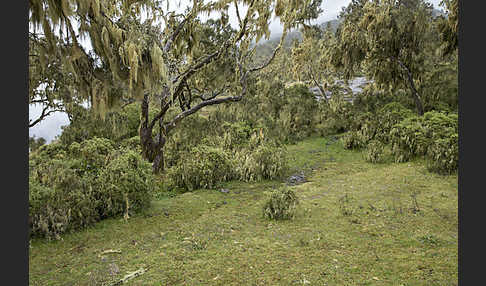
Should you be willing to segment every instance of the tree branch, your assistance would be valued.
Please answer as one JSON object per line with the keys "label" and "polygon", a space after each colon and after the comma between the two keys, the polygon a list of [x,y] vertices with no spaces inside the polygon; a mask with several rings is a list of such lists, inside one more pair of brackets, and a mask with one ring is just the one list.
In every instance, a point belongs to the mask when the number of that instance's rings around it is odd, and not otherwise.
{"label": "tree branch", "polygon": [[241,100],[242,99],[242,95],[238,95],[240,96],[230,96],[208,100],[204,101],[189,109],[179,114],[169,123],[165,125],[165,133],[168,134],[181,120],[190,115],[195,113],[202,108],[206,106],[224,103],[227,102],[236,102]]}
{"label": "tree branch", "polygon": [[54,109],[47,111],[50,108],[48,107],[44,107],[41,114],[35,121],[29,120],[29,125],[28,127],[30,128],[34,126],[40,122],[46,117],[52,113],[55,112],[62,112],[65,110],[59,109]]}

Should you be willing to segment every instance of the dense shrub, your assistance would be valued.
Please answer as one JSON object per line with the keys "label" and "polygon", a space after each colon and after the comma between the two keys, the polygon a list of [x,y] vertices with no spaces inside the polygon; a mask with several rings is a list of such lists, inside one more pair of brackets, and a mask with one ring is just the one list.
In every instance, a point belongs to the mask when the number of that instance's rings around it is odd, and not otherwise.
{"label": "dense shrub", "polygon": [[62,148],[63,144],[55,143],[44,146],[29,157],[29,223],[32,236],[42,236],[50,238],[59,238],[60,234],[73,230],[83,228],[105,217],[121,215],[127,208],[127,200],[130,211],[137,211],[146,206],[150,200],[152,181],[150,164],[143,160],[135,151],[112,149],[111,142],[107,139],[95,138],[81,143],[72,143],[68,151]]}
{"label": "dense shrub", "polygon": [[283,187],[273,191],[268,201],[264,204],[263,209],[263,216],[266,218],[277,220],[291,219],[294,218],[299,201],[298,198],[293,190],[287,187]]}
{"label": "dense shrub", "polygon": [[85,178],[79,176],[72,167],[76,162],[69,160],[61,160],[53,159],[38,165],[35,170],[29,177],[29,220],[31,235],[36,235],[58,239],[61,234],[67,231],[84,227],[98,220],[97,203],[93,196],[92,182]]}
{"label": "dense shrub", "polygon": [[386,144],[389,142],[390,132],[394,125],[400,122],[406,118],[413,116],[414,113],[409,109],[405,108],[402,104],[396,102],[392,102],[387,104],[379,109],[376,114],[366,113],[356,119],[362,122],[361,124],[359,132],[363,135],[366,140],[378,140]]}
{"label": "dense shrub", "polygon": [[436,139],[433,144],[429,147],[428,151],[427,156],[430,160],[427,168],[431,171],[441,173],[452,173],[457,170],[458,166],[458,158],[459,154],[458,145],[458,135],[459,134],[455,133],[446,138]]}
{"label": "dense shrub", "polygon": [[391,103],[387,104],[379,110],[376,117],[377,121],[376,123],[377,129],[374,139],[376,139],[386,144],[389,142],[389,133],[394,125],[409,117],[413,116],[414,114],[413,110],[408,109],[401,104],[396,102]]}
{"label": "dense shrub", "polygon": [[352,131],[351,131],[341,136],[341,140],[345,149],[360,149],[365,147],[367,143],[366,139],[363,136],[360,132]]}
{"label": "dense shrub", "polygon": [[320,135],[324,136],[341,133],[351,130],[354,122],[353,118],[354,116],[353,109],[353,105],[349,102],[344,99],[342,94],[336,91],[338,93],[333,93],[333,96],[327,102],[321,99],[319,106],[319,122],[316,127]]}
{"label": "dense shrub", "polygon": [[226,149],[238,149],[243,147],[247,144],[251,137],[251,135],[258,131],[258,128],[252,127],[250,123],[246,121],[236,121],[238,122],[230,123],[226,122],[221,126],[224,131],[221,142],[222,147]]}
{"label": "dense shrub", "polygon": [[273,179],[281,177],[287,171],[287,158],[285,149],[269,142],[265,142],[252,149],[249,148],[241,150],[236,157],[236,171],[238,179],[245,181],[259,181],[265,179]]}
{"label": "dense shrub", "polygon": [[414,116],[407,118],[393,127],[390,133],[390,141],[392,145],[392,151],[395,157],[395,162],[405,162],[411,159],[412,157],[420,155],[425,155],[428,145],[427,139],[425,135],[425,129],[423,123],[423,118],[415,115]]}
{"label": "dense shrub", "polygon": [[365,160],[371,163],[379,163],[384,162],[385,156],[385,147],[383,143],[377,140],[371,140],[368,144],[367,149],[365,153]]}
{"label": "dense shrub", "polygon": [[394,154],[396,162],[403,162],[408,160],[415,156],[426,156],[431,162],[429,169],[441,172],[451,172],[457,168],[458,154],[458,143],[457,139],[458,125],[458,119],[457,114],[453,113],[447,114],[435,111],[431,111],[424,114],[422,117],[414,116],[407,118],[394,126],[390,134],[390,140],[392,144],[392,150]]}
{"label": "dense shrub", "polygon": [[95,194],[97,200],[99,201],[98,208],[101,217],[110,217],[119,215],[130,212],[130,213],[137,212],[149,206],[152,195],[152,171],[150,163],[142,159],[135,151],[129,150],[121,150],[115,152],[114,157],[100,172],[96,182],[97,191]]}
{"label": "dense shrub", "polygon": [[85,164],[87,169],[98,169],[105,165],[109,154],[115,150],[114,143],[113,141],[106,138],[102,138],[94,137],[94,138],[82,141],[81,143],[74,142],[69,146],[69,150],[71,154],[77,158],[81,158]]}
{"label": "dense shrub", "polygon": [[[71,112],[70,124],[66,126],[62,127],[63,131],[59,138],[61,143],[68,146],[74,142],[82,143],[82,141],[96,137],[109,139],[117,144],[121,141],[138,135],[138,130],[140,122],[140,104],[132,103],[119,110],[111,111],[106,114],[105,118],[101,118],[96,112],[91,109],[87,109],[81,106],[76,106]],[[154,116],[156,112],[156,108],[150,108],[150,116]]]}
{"label": "dense shrub", "polygon": [[122,142],[121,140],[120,146],[123,148],[127,148],[139,151],[140,152],[141,152],[141,148],[140,135],[139,137],[138,135],[133,137],[125,139]]}
{"label": "dense shrub", "polygon": [[226,181],[234,178],[234,163],[229,152],[226,151],[220,147],[212,147],[204,145],[200,145],[191,149],[191,152],[183,154],[182,160],[176,165],[168,169],[167,174],[173,185],[180,187],[186,190],[193,190],[199,188],[211,188],[215,187],[217,183]]}

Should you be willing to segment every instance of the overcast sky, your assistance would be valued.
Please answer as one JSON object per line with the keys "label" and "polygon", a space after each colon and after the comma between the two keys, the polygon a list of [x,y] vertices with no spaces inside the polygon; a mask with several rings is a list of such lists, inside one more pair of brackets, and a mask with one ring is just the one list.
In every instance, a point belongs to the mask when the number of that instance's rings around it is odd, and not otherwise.
{"label": "overcast sky", "polygon": [[[47,142],[51,142],[62,131],[61,126],[69,124],[69,121],[66,114],[57,112],[48,116],[41,122],[29,129],[29,136],[43,137]],[[341,10],[351,2],[351,0],[323,0],[321,7],[323,11],[320,16],[315,22],[319,23],[337,18],[337,16]],[[31,105],[29,108],[29,119],[35,119],[41,114],[42,106],[38,105]],[[277,18],[270,25],[270,29],[272,33],[282,33],[282,27]],[[178,1],[170,2],[176,4],[169,8],[182,11],[187,3],[192,3],[192,1],[185,0],[180,0],[180,7]],[[234,28],[237,28],[237,21],[235,9],[229,9],[229,18],[230,22]],[[428,0],[427,2],[432,3],[436,9],[442,9],[439,5],[441,0]],[[241,7],[240,14],[243,15],[246,11],[245,7]]]}

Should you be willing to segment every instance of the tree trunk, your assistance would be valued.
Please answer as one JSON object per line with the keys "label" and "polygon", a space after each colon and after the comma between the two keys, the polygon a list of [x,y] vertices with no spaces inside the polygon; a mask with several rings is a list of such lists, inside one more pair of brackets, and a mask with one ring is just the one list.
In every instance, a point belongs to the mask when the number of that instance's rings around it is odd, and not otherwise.
{"label": "tree trunk", "polygon": [[164,160],[163,149],[161,148],[155,157],[155,158],[152,164],[152,169],[154,174],[159,174],[159,173],[164,171]]}
{"label": "tree trunk", "polygon": [[409,68],[402,62],[398,59],[397,60],[398,64],[405,70],[407,74],[407,78],[410,88],[412,92],[413,99],[414,99],[418,114],[421,116],[424,114],[423,106],[421,101],[420,96],[417,91],[413,80],[413,76]]}
{"label": "tree trunk", "polygon": [[166,139],[162,134],[158,134],[158,140],[154,140],[152,136],[153,130],[149,123],[149,118],[148,114],[149,108],[148,101],[148,97],[146,94],[142,102],[141,110],[142,114],[142,121],[140,127],[139,133],[141,142],[142,153],[142,157],[151,163],[152,163],[152,169],[154,174],[157,174],[164,170],[164,162],[163,149],[165,145]]}

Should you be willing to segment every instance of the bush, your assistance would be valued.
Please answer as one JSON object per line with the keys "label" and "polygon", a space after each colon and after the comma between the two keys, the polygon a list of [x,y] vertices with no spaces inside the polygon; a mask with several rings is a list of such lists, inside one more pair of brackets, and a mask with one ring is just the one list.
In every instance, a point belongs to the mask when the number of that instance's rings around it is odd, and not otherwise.
{"label": "bush", "polygon": [[69,146],[69,150],[72,155],[83,160],[84,163],[87,170],[97,170],[105,165],[109,154],[115,150],[114,143],[113,141],[106,138],[102,138],[94,137],[94,138],[82,141],[81,143],[74,142]]}
{"label": "bush", "polygon": [[[122,109],[115,111],[108,112],[103,120],[93,109],[86,109],[81,106],[75,106],[71,111],[71,124],[62,127],[63,131],[59,138],[61,143],[68,146],[75,142],[81,143],[82,141],[96,137],[109,139],[117,144],[123,140],[137,135],[140,122],[140,104],[129,104]],[[156,112],[152,107],[150,114],[152,116]]]}
{"label": "bush", "polygon": [[377,140],[371,140],[368,144],[367,149],[365,153],[365,160],[371,163],[379,163],[384,162],[385,156],[384,148],[384,144],[381,142]]}
{"label": "bush", "polygon": [[[152,185],[151,168],[149,163],[142,160],[140,156],[134,151],[126,150],[113,150],[106,154],[110,147],[109,141],[93,139],[85,141],[81,144],[73,143],[70,148],[72,152],[67,152],[55,145],[44,149],[29,158],[29,223],[31,236],[40,236],[58,239],[62,233],[83,228],[103,218],[120,215],[127,210],[127,200],[131,211],[137,211],[147,206],[150,199]],[[50,158],[44,153],[50,153],[55,156]]]}
{"label": "bush", "polygon": [[367,141],[366,140],[360,132],[352,131],[351,131],[341,136],[341,140],[345,149],[360,149],[366,146]]}
{"label": "bush", "polygon": [[425,129],[423,125],[423,118],[415,115],[414,116],[407,118],[394,126],[390,132],[390,141],[392,145],[392,151],[395,157],[395,162],[405,162],[411,159],[413,156],[424,155],[427,149],[427,139],[425,135]]}
{"label": "bush", "polygon": [[120,145],[122,148],[126,148],[136,150],[139,152],[141,152],[141,148],[140,135],[139,137],[138,135],[133,137],[125,139],[122,141],[121,141]]}
{"label": "bush", "polygon": [[270,199],[264,204],[263,209],[263,216],[266,218],[277,220],[291,219],[294,218],[297,206],[299,204],[299,200],[294,191],[287,187],[283,187],[272,192]]}
{"label": "bush", "polygon": [[429,159],[428,170],[434,172],[447,174],[452,173],[456,171],[458,167],[458,157],[459,153],[458,146],[458,134],[456,133],[447,138],[443,138],[435,140],[433,144],[429,147],[427,155]]}
{"label": "bush", "polygon": [[99,202],[98,209],[102,218],[137,212],[149,206],[153,192],[151,164],[141,158],[135,151],[129,150],[121,150],[111,155],[115,157],[101,171],[96,181],[97,190],[96,194],[96,198]]}
{"label": "bush", "polygon": [[368,112],[364,114],[357,117],[357,119],[361,122],[359,130],[362,134],[366,140],[378,140],[384,143],[389,143],[390,137],[390,132],[394,125],[400,122],[406,118],[413,116],[414,114],[411,110],[406,108],[401,104],[396,102],[392,102],[387,104],[378,110],[377,114],[373,114]]}
{"label": "bush", "polygon": [[191,149],[191,152],[183,154],[182,160],[176,165],[168,169],[167,175],[171,180],[173,185],[180,187],[186,190],[193,190],[199,188],[211,188],[215,187],[217,183],[231,180],[234,176],[234,163],[231,159],[230,154],[226,151],[219,147],[212,147],[204,145],[200,145]]}
{"label": "bush", "polygon": [[314,94],[310,92],[308,88],[304,85],[298,84],[285,89],[284,88],[283,96],[285,100],[280,108],[277,119],[275,117],[276,130],[282,134],[278,135],[285,141],[292,143],[310,136],[315,130],[317,122],[317,117],[319,110],[319,106],[315,98]]}
{"label": "bush", "polygon": [[90,181],[85,178],[80,177],[72,167],[76,162],[72,160],[59,160],[53,159],[38,165],[34,172],[32,172],[29,178],[29,221],[31,236],[35,235],[59,239],[61,234],[67,231],[84,227],[100,219],[97,210],[97,202],[93,196],[93,189]]}
{"label": "bush", "polygon": [[392,152],[394,153],[396,162],[404,162],[415,156],[423,155],[432,161],[429,167],[430,170],[436,170],[439,172],[451,172],[457,168],[458,156],[458,143],[457,139],[458,125],[458,119],[457,114],[453,113],[447,114],[434,111],[426,112],[423,117],[414,116],[410,117],[395,125],[390,133],[390,140],[392,144]]}
{"label": "bush", "polygon": [[287,158],[285,148],[277,146],[268,142],[264,142],[253,149],[244,149],[237,153],[236,160],[236,172],[239,179],[243,181],[259,181],[265,179],[273,179],[281,177],[287,171]]}

